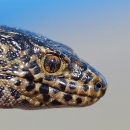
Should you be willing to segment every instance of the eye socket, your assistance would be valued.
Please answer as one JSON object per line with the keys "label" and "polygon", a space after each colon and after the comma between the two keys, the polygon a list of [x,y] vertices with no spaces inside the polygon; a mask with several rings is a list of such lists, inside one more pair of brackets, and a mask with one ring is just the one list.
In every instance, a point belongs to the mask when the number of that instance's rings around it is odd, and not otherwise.
{"label": "eye socket", "polygon": [[98,82],[94,85],[95,92],[96,91],[98,91],[102,89],[102,84]]}
{"label": "eye socket", "polygon": [[61,64],[61,60],[58,56],[52,55],[47,55],[44,60],[44,67],[46,71],[50,73],[54,73],[58,71],[60,68]]}

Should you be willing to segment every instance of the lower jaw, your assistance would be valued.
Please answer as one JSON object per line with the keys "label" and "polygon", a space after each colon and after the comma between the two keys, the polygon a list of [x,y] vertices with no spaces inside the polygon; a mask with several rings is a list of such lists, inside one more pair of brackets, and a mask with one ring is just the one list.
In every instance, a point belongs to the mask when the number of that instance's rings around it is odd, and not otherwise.
{"label": "lower jaw", "polygon": [[[79,96],[82,100],[82,103],[77,102],[77,97],[74,99],[70,101],[66,101],[66,102],[62,99],[58,98],[60,99],[50,99],[50,101],[39,104],[41,105],[32,104],[28,102],[29,103],[21,103],[17,106],[16,106],[17,108],[26,109],[32,109],[30,110],[36,109],[40,109],[55,108],[70,107],[82,107],[89,106],[95,103],[99,100],[99,98],[95,98],[84,96]],[[78,96],[78,95],[76,95],[74,96]]]}

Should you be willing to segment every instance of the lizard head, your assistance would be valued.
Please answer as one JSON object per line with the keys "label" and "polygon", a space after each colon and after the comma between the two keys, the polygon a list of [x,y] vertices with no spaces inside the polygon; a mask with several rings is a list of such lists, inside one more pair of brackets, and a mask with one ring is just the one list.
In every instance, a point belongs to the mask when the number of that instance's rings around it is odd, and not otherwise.
{"label": "lizard head", "polygon": [[92,104],[96,102],[105,94],[107,87],[107,83],[103,75],[86,62],[81,59],[74,53],[72,49],[68,47],[63,44],[59,43],[37,34],[31,32],[5,26],[0,26],[0,84],[0,88],[1,100],[0,102],[2,107],[25,107],[30,109],[35,108],[51,107],[76,106],[87,106]]}

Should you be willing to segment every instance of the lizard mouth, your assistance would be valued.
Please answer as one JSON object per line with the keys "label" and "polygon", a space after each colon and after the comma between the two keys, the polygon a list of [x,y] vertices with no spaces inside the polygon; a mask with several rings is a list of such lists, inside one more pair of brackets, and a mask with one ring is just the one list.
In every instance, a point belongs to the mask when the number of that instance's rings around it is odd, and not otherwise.
{"label": "lizard mouth", "polygon": [[[32,74],[28,71],[27,70],[25,75],[25,72],[23,75],[25,76],[18,76],[18,74],[14,72],[14,74],[10,74],[9,71],[2,71],[0,75],[0,82],[3,82],[3,86],[4,85],[11,87],[21,95],[20,97],[25,106],[26,104],[24,103],[27,103],[33,105],[37,107],[38,105],[41,106],[45,106],[49,107],[54,106],[87,106],[91,105],[99,100],[104,94],[106,90],[106,88],[105,88],[101,91],[97,92],[93,89],[92,84],[92,83],[97,82],[93,80],[88,83],[90,84],[85,84],[79,85],[78,83],[79,81],[74,82],[74,81],[61,76],[57,78],[57,77],[52,75],[46,76],[44,75],[40,76],[43,78],[36,77],[34,78]],[[98,84],[98,89],[100,88]]]}

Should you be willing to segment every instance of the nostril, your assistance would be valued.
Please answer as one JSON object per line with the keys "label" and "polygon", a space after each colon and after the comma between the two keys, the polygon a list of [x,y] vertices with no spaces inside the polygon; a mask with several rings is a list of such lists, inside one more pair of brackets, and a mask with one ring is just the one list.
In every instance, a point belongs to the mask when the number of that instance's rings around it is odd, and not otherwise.
{"label": "nostril", "polygon": [[102,89],[102,84],[98,82],[94,85],[95,92],[96,91],[98,91]]}

